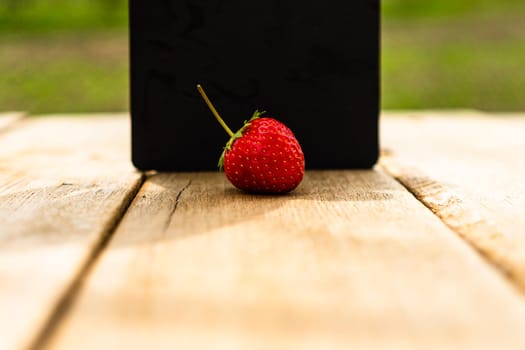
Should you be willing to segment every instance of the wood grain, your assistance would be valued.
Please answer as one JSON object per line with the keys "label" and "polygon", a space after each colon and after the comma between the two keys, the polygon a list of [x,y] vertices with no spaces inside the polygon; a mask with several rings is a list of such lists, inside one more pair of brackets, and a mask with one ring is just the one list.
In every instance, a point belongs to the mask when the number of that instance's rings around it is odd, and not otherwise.
{"label": "wood grain", "polygon": [[473,112],[459,115],[419,112],[419,116],[398,114],[383,119],[383,143],[389,151],[381,163],[449,226],[468,241],[512,279],[525,294],[525,236],[523,232],[525,225],[525,160],[525,115],[503,115],[493,117]]}
{"label": "wood grain", "polygon": [[525,349],[525,303],[520,294],[495,270],[397,182],[379,171],[308,172],[304,182],[292,195],[278,197],[245,195],[231,188],[222,174],[160,174],[149,178],[133,202],[104,253],[95,265],[73,307],[47,345],[49,349],[415,349]]}
{"label": "wood grain", "polygon": [[141,182],[141,176],[132,169],[129,160],[129,126],[126,117],[96,118],[92,116],[81,117],[41,118],[21,121],[22,125],[1,135],[0,144],[0,311],[0,349],[21,349],[30,346],[44,329],[68,294],[71,287],[93,257],[133,196]]}
{"label": "wood grain", "polygon": [[4,113],[0,113],[0,132],[1,132],[11,126],[16,122],[20,120],[25,114],[22,112],[2,112]]}

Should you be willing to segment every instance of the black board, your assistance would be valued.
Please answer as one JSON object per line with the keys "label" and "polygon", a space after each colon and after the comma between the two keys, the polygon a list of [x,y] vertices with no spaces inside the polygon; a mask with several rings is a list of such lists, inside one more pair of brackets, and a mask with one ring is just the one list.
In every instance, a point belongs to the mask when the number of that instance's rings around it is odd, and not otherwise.
{"label": "black board", "polygon": [[132,161],[140,170],[181,171],[213,170],[228,137],[213,117],[194,87],[200,82],[231,129],[237,130],[255,109],[262,109],[289,126],[295,133],[303,148],[307,168],[370,168],[378,158],[379,72],[379,0],[324,1],[286,0],[163,0],[150,1],[130,0],[131,109],[132,121]]}

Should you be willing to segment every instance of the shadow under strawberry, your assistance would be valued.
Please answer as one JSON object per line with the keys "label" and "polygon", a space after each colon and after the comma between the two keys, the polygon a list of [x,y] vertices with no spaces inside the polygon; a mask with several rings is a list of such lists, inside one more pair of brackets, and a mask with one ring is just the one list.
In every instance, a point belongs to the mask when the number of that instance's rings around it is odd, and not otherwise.
{"label": "shadow under strawberry", "polygon": [[249,194],[234,188],[221,173],[160,173],[149,177],[119,226],[112,243],[114,247],[149,243],[159,241],[195,239],[199,236],[205,236],[210,239],[239,239],[244,240],[262,233],[268,235],[297,233],[296,228],[306,220],[313,223],[311,229],[321,232],[328,223],[323,211],[344,210],[344,202],[352,202],[353,207],[359,207],[370,201],[388,201],[393,199],[393,191],[404,191],[401,186],[389,177],[376,170],[356,170],[352,171],[307,171],[303,184],[287,195]]}

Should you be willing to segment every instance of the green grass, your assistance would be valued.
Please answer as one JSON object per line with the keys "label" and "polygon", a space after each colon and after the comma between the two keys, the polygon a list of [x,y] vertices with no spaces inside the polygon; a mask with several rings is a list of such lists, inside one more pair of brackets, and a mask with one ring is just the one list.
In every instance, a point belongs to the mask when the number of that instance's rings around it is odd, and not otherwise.
{"label": "green grass", "polygon": [[33,113],[123,111],[128,110],[128,52],[126,32],[111,31],[111,33],[71,34],[62,34],[58,36],[32,37],[24,40],[16,40],[12,39],[0,41],[4,51],[0,58],[0,110],[24,110]]}
{"label": "green grass", "polygon": [[482,14],[504,12],[504,13],[518,9],[524,10],[523,0],[429,0],[425,1],[419,0],[382,0],[382,13],[387,20],[412,19],[418,19],[447,18],[461,16],[474,16]]}
{"label": "green grass", "polygon": [[0,0],[0,33],[21,34],[21,35],[78,31],[86,31],[127,27],[127,0],[4,0]]}
{"label": "green grass", "polygon": [[[382,0],[383,29],[382,36],[382,107],[389,109],[422,108],[477,108],[487,110],[525,110],[525,100],[522,96],[525,89],[525,2],[521,0]],[[117,111],[128,110],[129,100],[127,29],[127,0],[0,0],[0,110],[24,110],[34,113]]]}
{"label": "green grass", "polygon": [[[47,113],[121,111],[128,109],[129,101],[127,18],[127,1],[87,0],[0,0],[0,45],[2,52],[0,58],[0,110],[24,110],[33,113]],[[9,1],[15,8],[9,8]]]}
{"label": "green grass", "polygon": [[383,27],[382,84],[383,99],[382,106],[387,109],[424,108],[476,108],[484,110],[525,110],[525,100],[522,95],[525,90],[525,25],[520,14],[490,14],[482,16],[467,16],[429,21],[386,22]]}

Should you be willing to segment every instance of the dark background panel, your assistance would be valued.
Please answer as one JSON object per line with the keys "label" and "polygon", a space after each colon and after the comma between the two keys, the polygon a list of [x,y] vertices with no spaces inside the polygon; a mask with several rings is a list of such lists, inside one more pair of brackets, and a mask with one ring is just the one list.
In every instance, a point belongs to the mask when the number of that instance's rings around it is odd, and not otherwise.
{"label": "dark background panel", "polygon": [[367,0],[348,2],[334,1],[300,1],[180,0],[149,2],[131,0],[131,60],[133,159],[136,166],[142,169],[173,170],[215,170],[217,160],[228,138],[195,91],[195,84],[201,83],[230,127],[235,130],[257,109],[263,109],[289,126],[302,144],[308,168],[347,168],[372,166],[378,156],[377,125],[379,105],[379,1]]}

